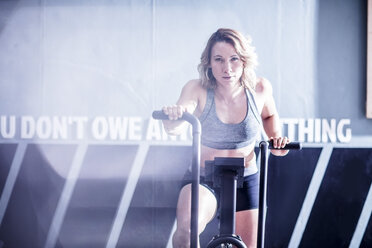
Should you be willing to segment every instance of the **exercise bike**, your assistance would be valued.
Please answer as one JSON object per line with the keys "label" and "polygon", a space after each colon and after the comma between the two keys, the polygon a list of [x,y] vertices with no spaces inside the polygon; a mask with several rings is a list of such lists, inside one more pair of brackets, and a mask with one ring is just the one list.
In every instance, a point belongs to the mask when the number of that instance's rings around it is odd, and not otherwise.
{"label": "exercise bike", "polygon": [[[242,187],[244,170],[244,158],[226,158],[217,157],[212,161],[206,161],[206,180],[214,184],[212,186],[221,188],[220,203],[221,208],[220,219],[220,234],[215,236],[209,243],[207,248],[222,247],[232,247],[232,245],[238,248],[246,248],[246,246],[240,237],[235,234],[235,220],[236,198],[236,191],[238,187]],[[199,239],[198,234],[198,203],[199,195],[198,188],[200,180],[200,153],[201,125],[198,118],[191,114],[185,112],[180,120],[188,121],[192,126],[193,139],[192,144],[193,149],[192,162],[191,210],[190,235],[190,244],[191,248],[197,248]],[[267,168],[268,160],[268,149],[274,149],[272,142],[262,141],[260,145],[261,156],[260,165],[259,207],[258,233],[257,240],[257,247],[264,248],[264,241],[266,213]],[[152,115],[154,119],[163,120],[168,120],[168,116],[161,111],[154,111]],[[283,149],[301,149],[301,144],[297,142],[293,142],[286,145]]]}

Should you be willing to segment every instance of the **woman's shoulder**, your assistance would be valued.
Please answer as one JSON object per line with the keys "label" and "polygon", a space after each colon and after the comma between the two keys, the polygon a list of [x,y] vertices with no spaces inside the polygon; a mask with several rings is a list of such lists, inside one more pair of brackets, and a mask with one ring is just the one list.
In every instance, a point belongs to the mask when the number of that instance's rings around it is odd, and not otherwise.
{"label": "woman's shoulder", "polygon": [[263,96],[268,95],[272,95],[272,86],[269,80],[263,77],[259,77],[258,76],[256,85],[255,90],[256,95],[260,95]]}
{"label": "woman's shoulder", "polygon": [[185,98],[194,100],[196,104],[196,109],[194,114],[198,116],[201,114],[204,108],[206,102],[207,94],[207,89],[203,87],[200,79],[195,79],[188,81],[184,86],[182,91],[183,93],[182,94]]}
{"label": "woman's shoulder", "polygon": [[197,90],[198,91],[205,91],[207,90],[203,87],[200,79],[193,79],[189,81],[185,84],[184,88],[193,90],[193,91]]}
{"label": "woman's shoulder", "polygon": [[254,94],[257,106],[260,113],[262,110],[262,109],[266,102],[272,98],[272,86],[270,82],[270,81],[263,77],[258,77],[254,92]]}
{"label": "woman's shoulder", "polygon": [[193,79],[189,81],[184,85],[182,90],[183,94],[184,94],[199,98],[199,97],[203,97],[206,93],[206,89],[202,86],[201,81],[200,79]]}

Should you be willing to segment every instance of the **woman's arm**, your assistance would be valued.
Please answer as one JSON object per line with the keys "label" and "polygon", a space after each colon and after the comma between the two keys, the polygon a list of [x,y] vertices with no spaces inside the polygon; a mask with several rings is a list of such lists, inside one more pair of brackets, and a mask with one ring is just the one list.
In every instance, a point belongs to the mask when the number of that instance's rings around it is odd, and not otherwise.
{"label": "woman's arm", "polygon": [[181,134],[185,130],[187,126],[185,121],[177,121],[177,119],[181,118],[184,112],[187,112],[193,114],[197,108],[199,100],[200,90],[201,92],[201,86],[198,80],[191,80],[184,86],[181,92],[179,99],[175,105],[164,106],[162,109],[164,113],[168,115],[169,120],[164,120],[163,123],[165,129],[168,134],[173,135],[177,135]]}
{"label": "woman's arm", "polygon": [[[272,87],[269,81],[265,79],[261,79],[259,83],[258,88],[263,97],[264,101],[263,108],[262,107],[261,117],[263,122],[263,126],[266,133],[270,140],[273,140],[273,144],[274,148],[283,148],[290,140],[286,137],[282,137],[282,129],[281,124],[274,100],[272,91]],[[271,153],[278,156],[283,156],[287,154],[289,150],[271,150]]]}

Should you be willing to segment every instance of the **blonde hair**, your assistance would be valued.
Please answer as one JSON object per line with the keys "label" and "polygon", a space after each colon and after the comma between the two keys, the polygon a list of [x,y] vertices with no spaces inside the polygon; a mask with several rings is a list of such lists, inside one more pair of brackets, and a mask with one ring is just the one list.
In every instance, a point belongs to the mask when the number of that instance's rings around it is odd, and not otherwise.
{"label": "blonde hair", "polygon": [[249,37],[245,37],[237,31],[231,29],[220,28],[216,32],[212,34],[208,41],[206,46],[201,56],[201,61],[198,66],[198,70],[200,75],[201,82],[203,87],[208,88],[216,88],[216,81],[213,75],[212,71],[210,67],[211,53],[212,47],[218,42],[226,42],[230,44],[234,47],[236,51],[243,63],[243,72],[240,81],[243,87],[254,90],[256,85],[256,78],[255,69],[258,64],[257,55],[254,48],[251,44],[251,40]]}

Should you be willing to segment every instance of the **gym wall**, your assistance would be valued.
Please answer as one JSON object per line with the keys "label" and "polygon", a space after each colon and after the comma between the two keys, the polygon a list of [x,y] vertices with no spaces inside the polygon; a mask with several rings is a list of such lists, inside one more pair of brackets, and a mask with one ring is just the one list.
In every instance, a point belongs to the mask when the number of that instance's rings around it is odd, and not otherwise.
{"label": "gym wall", "polygon": [[[176,101],[183,86],[188,80],[199,77],[196,68],[207,39],[218,27],[231,27],[251,36],[259,57],[258,75],[271,80],[277,106],[283,121],[283,132],[304,144],[304,149],[279,158],[270,156],[266,247],[372,247],[372,121],[365,118],[366,87],[367,1],[339,0],[237,1],[178,1],[142,0],[138,1],[68,0],[1,0],[0,7],[0,247],[171,247],[170,238],[175,226],[175,210],[181,178],[190,164],[191,149],[189,133],[175,139],[167,136],[159,122],[151,119],[151,112]],[[206,244],[217,231],[217,221],[213,220],[201,237],[202,244]]]}

